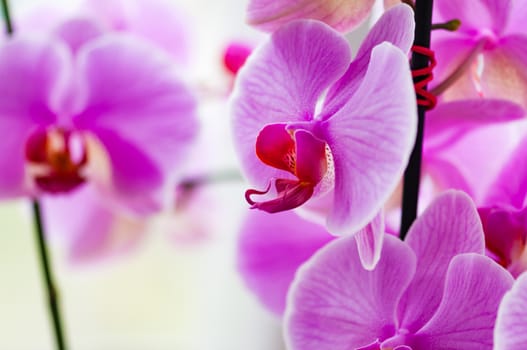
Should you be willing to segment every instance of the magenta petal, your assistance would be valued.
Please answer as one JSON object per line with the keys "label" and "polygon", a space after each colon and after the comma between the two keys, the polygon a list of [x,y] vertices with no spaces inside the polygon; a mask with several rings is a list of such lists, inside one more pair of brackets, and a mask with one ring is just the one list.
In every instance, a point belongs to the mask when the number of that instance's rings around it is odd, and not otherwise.
{"label": "magenta petal", "polygon": [[322,248],[305,264],[301,267],[289,292],[285,321],[286,342],[290,350],[343,350],[354,349],[371,343],[380,338],[392,335],[395,329],[394,313],[397,303],[413,276],[415,269],[415,256],[405,244],[394,237],[386,236],[380,260],[374,270],[368,271],[362,267],[354,237],[347,236],[339,238]]}
{"label": "magenta petal", "polygon": [[324,121],[321,127],[325,128],[325,138],[333,156],[335,171],[335,194],[333,207],[328,218],[328,227],[331,232],[338,234],[354,232],[363,227],[378,213],[397,185],[405,167],[414,143],[416,128],[415,94],[406,55],[397,48],[388,43],[383,43],[373,50],[368,70],[360,86],[349,102],[330,118]]}
{"label": "magenta petal", "polygon": [[19,37],[6,42],[0,47],[0,128],[3,132],[2,139],[0,143],[0,170],[2,174],[0,181],[0,197],[11,197],[21,195],[24,191],[24,151],[26,139],[33,128],[48,125],[56,120],[56,113],[60,106],[64,91],[64,85],[69,77],[70,60],[66,48],[55,43],[40,41]]}
{"label": "magenta petal", "polygon": [[256,138],[262,128],[268,124],[310,120],[314,117],[316,103],[324,90],[344,72],[350,61],[349,46],[344,38],[322,23],[311,21],[297,21],[283,27],[272,35],[271,40],[253,53],[239,73],[232,103],[233,123],[233,130],[235,145],[245,172],[251,183],[259,187],[264,187],[271,177],[283,177],[279,172],[266,166],[255,156],[254,147]]}
{"label": "magenta petal", "polygon": [[484,65],[481,80],[481,94],[485,97],[499,98],[513,101],[522,105],[527,111],[527,36],[523,35],[513,35],[507,36],[501,39],[498,46],[491,50],[486,51],[484,57]]}
{"label": "magenta petal", "polygon": [[250,0],[247,13],[247,20],[250,24],[267,31],[273,31],[295,19],[313,19],[323,21],[338,30],[344,32],[349,31],[356,27],[367,17],[371,10],[375,0],[334,0],[330,1],[324,0]]}
{"label": "magenta petal", "polygon": [[481,28],[487,28],[491,30],[496,34],[500,34],[504,29],[507,23],[512,1],[508,0],[482,0],[468,1],[446,0],[437,1],[436,9],[444,19],[448,20],[453,19],[461,19],[462,25],[458,30],[462,32],[466,32],[470,33]]}
{"label": "magenta petal", "polygon": [[385,229],[383,213],[381,211],[368,225],[355,234],[359,254],[361,262],[364,268],[368,270],[373,270],[378,262],[379,261],[382,248],[383,239],[385,234]]}
{"label": "magenta petal", "polygon": [[[111,159],[114,184],[120,196],[133,198],[143,192],[158,191],[162,189],[160,185],[175,172],[197,130],[197,123],[194,98],[174,74],[171,61],[153,47],[128,37],[108,35],[82,48],[79,53],[78,64],[80,85],[76,107],[79,112],[74,118],[75,127],[92,132],[100,139]],[[127,153],[132,151],[133,158]],[[147,196],[152,193],[143,193]]]}
{"label": "magenta petal", "polygon": [[468,194],[469,196],[474,197],[474,190],[472,184],[462,170],[447,157],[443,157],[440,155],[433,154],[435,155],[427,155],[424,159],[424,166],[425,172],[429,174],[433,180],[437,188],[441,191],[451,189],[460,190]]}
{"label": "magenta petal", "polygon": [[501,204],[511,205],[517,209],[523,208],[527,194],[527,181],[525,181],[527,177],[527,138],[524,138],[516,148],[497,176],[493,184],[489,186],[489,190],[484,201],[484,205],[491,206]]}
{"label": "magenta petal", "polygon": [[384,13],[370,30],[361,45],[355,59],[350,65],[346,72],[330,89],[326,97],[324,109],[325,116],[330,116],[343,106],[351,97],[360,85],[363,78],[366,73],[372,50],[376,46],[386,41],[398,47],[404,52],[408,52],[413,42],[415,24],[413,10],[405,4],[401,4],[392,8]]}
{"label": "magenta petal", "polygon": [[515,282],[511,290],[507,292],[503,298],[499,307],[494,333],[494,350],[523,350],[527,348],[527,333],[525,332],[527,323],[527,273],[523,273]]}
{"label": "magenta petal", "polygon": [[500,265],[507,267],[513,276],[517,277],[518,271],[511,270],[511,264],[517,262],[521,264],[521,257],[527,238],[527,208],[519,210],[506,206],[496,206],[490,207],[477,208],[481,219],[485,237],[486,248],[489,250]]}
{"label": "magenta petal", "polygon": [[299,266],[303,263],[318,249],[334,238],[323,227],[303,219],[293,212],[287,212],[270,215],[260,211],[251,211],[247,216],[240,231],[240,238],[238,244],[238,255],[237,262],[238,268],[245,282],[265,306],[280,316],[284,311],[287,291]]}
{"label": "magenta petal", "polygon": [[44,220],[47,232],[51,234],[52,239],[67,246],[69,258],[73,263],[90,263],[108,259],[127,252],[136,247],[145,231],[145,227],[139,220],[125,215],[109,205],[104,197],[91,185],[87,185],[64,196],[49,196],[44,198],[43,204]]}
{"label": "magenta petal", "polygon": [[54,34],[66,43],[67,43],[70,48],[73,52],[77,52],[80,47],[90,41],[102,35],[103,33],[103,29],[99,23],[87,18],[75,18],[63,22],[54,30]]}
{"label": "magenta petal", "polygon": [[425,128],[425,133],[427,137],[432,137],[449,129],[465,128],[470,129],[479,126],[486,126],[493,123],[499,123],[521,119],[526,114],[520,105],[509,101],[497,99],[478,99],[476,100],[462,100],[444,103],[440,103],[436,108],[427,113],[427,118]]}
{"label": "magenta petal", "polygon": [[484,235],[477,211],[471,199],[463,192],[449,191],[436,199],[417,219],[411,227],[405,240],[415,253],[417,257],[417,270],[413,281],[401,302],[400,308],[402,327],[415,331],[425,324],[435,312],[441,300],[442,290],[448,265],[451,259],[458,254],[470,252],[484,254]]}
{"label": "magenta petal", "polygon": [[189,21],[178,10],[170,1],[162,0],[85,0],[85,7],[88,13],[93,15],[106,25],[110,29],[116,31],[125,31],[141,37],[152,42],[172,55],[178,62],[184,64],[188,62],[190,54],[189,30],[187,25]]}
{"label": "magenta petal", "polygon": [[398,47],[405,53],[409,51],[413,43],[414,35],[415,23],[413,10],[406,4],[400,4],[391,8],[384,13],[370,30],[361,45],[357,54],[357,58],[365,54],[369,56],[374,47],[386,41]]}
{"label": "magenta petal", "polygon": [[454,349],[473,350],[492,350],[493,330],[500,301],[507,290],[512,286],[513,280],[509,273],[487,257],[477,254],[463,254],[453,258],[448,269],[443,297],[437,311],[427,324],[416,333],[416,346],[412,348],[423,349],[446,350]]}

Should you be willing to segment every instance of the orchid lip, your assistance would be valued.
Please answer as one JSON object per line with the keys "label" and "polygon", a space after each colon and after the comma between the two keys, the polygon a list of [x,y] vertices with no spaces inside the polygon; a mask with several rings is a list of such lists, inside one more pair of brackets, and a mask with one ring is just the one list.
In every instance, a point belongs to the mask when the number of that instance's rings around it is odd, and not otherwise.
{"label": "orchid lip", "polygon": [[256,153],[258,157],[264,164],[294,175],[297,179],[276,178],[274,184],[277,194],[275,199],[259,202],[254,201],[251,197],[255,195],[264,195],[269,193],[273,181],[270,182],[265,190],[250,189],[246,191],[245,198],[252,207],[272,213],[293,209],[302,205],[311,198],[317,185],[324,177],[328,170],[326,147],[326,143],[316,137],[309,131],[303,129],[289,130],[286,124],[271,124],[264,127],[260,132],[256,141]]}
{"label": "orchid lip", "polygon": [[85,167],[88,162],[88,157],[86,141],[83,135],[77,132],[57,127],[53,127],[45,129],[41,128],[33,132],[29,137],[26,143],[25,153],[27,164],[27,169],[30,177],[36,187],[41,190],[50,193],[64,193],[72,190],[85,183],[86,179],[84,172]]}

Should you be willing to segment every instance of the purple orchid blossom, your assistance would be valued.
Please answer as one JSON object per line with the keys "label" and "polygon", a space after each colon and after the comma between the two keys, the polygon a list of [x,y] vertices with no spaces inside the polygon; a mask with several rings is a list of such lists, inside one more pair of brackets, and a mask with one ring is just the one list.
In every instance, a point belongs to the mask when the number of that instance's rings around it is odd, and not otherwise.
{"label": "purple orchid blossom", "polygon": [[[232,103],[234,138],[244,173],[253,185],[265,190],[248,190],[246,197],[253,207],[269,212],[277,212],[298,207],[322,207],[330,232],[339,234],[356,232],[373,219],[396,186],[405,166],[414,141],[416,124],[415,95],[410,76],[406,54],[413,39],[413,13],[407,5],[400,5],[385,13],[372,29],[363,43],[355,59],[351,62],[349,46],[344,38],[323,23],[307,20],[296,21],[284,26],[273,34],[270,41],[255,51],[239,74]],[[277,198],[257,202],[253,198],[254,194],[267,194],[273,188]]]}
{"label": "purple orchid blossom", "polygon": [[481,206],[478,210],[482,221],[485,234],[486,244],[490,256],[507,269],[515,277],[519,276],[522,272],[527,271],[527,207],[526,203],[527,191],[525,166],[527,166],[527,139],[524,138],[503,167],[491,186]]}
{"label": "purple orchid blossom", "polygon": [[282,25],[297,19],[313,19],[322,21],[342,32],[351,31],[365,20],[370,13],[374,4],[374,0],[277,0],[250,0],[247,12],[247,23],[265,31],[274,31]]}
{"label": "purple orchid blossom", "polygon": [[527,59],[527,36],[524,29],[527,13],[525,9],[527,3],[523,0],[510,1],[478,0],[461,2],[453,0],[439,0],[434,2],[434,22],[439,23],[454,19],[461,20],[461,26],[455,32],[437,31],[432,32],[432,49],[435,51],[438,63],[434,73],[435,77],[432,89],[436,94],[442,93],[442,100],[447,101],[468,98],[486,98],[503,99],[515,102],[525,108],[527,107],[527,80],[525,63]]}
{"label": "purple orchid blossom", "polygon": [[[40,37],[18,36],[4,43],[0,50],[0,121],[4,139],[0,147],[0,167],[4,174],[0,183],[0,198],[11,198],[30,195],[44,195],[75,196],[82,186],[87,191],[96,191],[104,200],[105,209],[119,207],[131,215],[142,215],[158,210],[165,200],[164,190],[173,186],[176,169],[197,131],[194,98],[176,75],[172,60],[153,46],[135,38],[122,34],[103,34],[95,24],[82,20],[76,26],[69,22],[77,31],[58,31],[55,37]],[[72,202],[69,210],[83,210]]]}
{"label": "purple orchid blossom", "polygon": [[298,272],[289,293],[285,321],[286,342],[290,350],[389,349],[437,350],[456,349],[474,350],[492,349],[493,328],[499,303],[505,292],[511,287],[513,280],[509,273],[484,255],[484,240],[480,222],[475,208],[469,197],[461,192],[451,191],[437,198],[414,223],[409,232],[406,241],[402,242],[393,236],[386,235],[380,260],[374,270],[363,270],[354,237],[342,237],[330,243],[317,252]]}
{"label": "purple orchid blossom", "polygon": [[524,331],[527,324],[527,273],[524,273],[516,280],[511,290],[506,293],[501,302],[498,312],[494,334],[494,350],[522,350],[527,348],[527,333]]}

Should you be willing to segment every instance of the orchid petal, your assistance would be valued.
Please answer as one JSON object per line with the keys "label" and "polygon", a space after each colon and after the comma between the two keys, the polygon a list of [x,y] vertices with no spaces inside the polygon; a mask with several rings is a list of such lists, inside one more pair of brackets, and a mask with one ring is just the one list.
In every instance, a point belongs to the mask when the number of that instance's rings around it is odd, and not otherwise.
{"label": "orchid petal", "polygon": [[413,276],[415,269],[415,256],[407,246],[395,237],[386,236],[381,257],[374,270],[368,271],[362,267],[354,237],[347,236],[336,239],[321,249],[307,262],[301,267],[289,291],[285,320],[286,340],[289,349],[314,350],[336,350],[353,349],[372,343],[379,337],[385,337],[395,330],[394,315],[397,303]]}
{"label": "orchid petal", "polygon": [[441,97],[441,101],[448,101],[462,99],[477,99],[481,98],[478,84],[479,76],[477,55],[481,52],[484,42],[480,42],[471,37],[446,35],[446,33],[437,32],[432,34],[431,48],[434,50],[437,63],[433,73],[434,78],[429,87],[432,92]]}
{"label": "orchid petal", "polygon": [[42,204],[46,231],[50,233],[53,240],[67,245],[69,258],[72,263],[79,264],[97,261],[114,257],[128,252],[136,247],[146,230],[142,221],[119,212],[117,208],[111,207],[105,199],[93,185],[85,185],[80,188],[65,195],[44,196]]}
{"label": "orchid petal", "polygon": [[428,155],[424,158],[424,166],[425,172],[429,174],[433,180],[437,188],[441,191],[452,189],[460,190],[473,197],[474,191],[471,183],[467,180],[466,176],[463,172],[456,164],[446,157],[434,154],[435,155]]}
{"label": "orchid petal", "polygon": [[25,143],[33,128],[44,127],[54,122],[64,93],[64,85],[68,79],[70,60],[65,47],[53,42],[42,42],[20,37],[4,43],[0,50],[0,129],[5,131],[0,146],[0,167],[2,174],[0,182],[0,197],[7,197],[19,196],[24,193],[24,173]]}
{"label": "orchid petal", "polygon": [[492,350],[493,331],[496,315],[500,301],[507,290],[512,286],[513,280],[509,273],[487,257],[473,253],[471,254],[462,254],[453,258],[448,268],[443,298],[435,314],[425,326],[416,333],[416,343],[414,349],[423,349],[446,350],[454,349],[475,350]]}
{"label": "orchid petal", "polygon": [[284,26],[273,34],[270,41],[253,53],[239,73],[232,102],[234,139],[246,175],[253,184],[259,187],[265,186],[269,178],[282,177],[283,173],[264,165],[255,155],[254,146],[257,135],[266,124],[311,120],[314,116],[316,103],[322,92],[344,72],[350,61],[349,47],[344,38],[322,23],[311,21],[297,21]]}
{"label": "orchid petal", "polygon": [[497,98],[509,100],[517,103],[527,110],[527,36],[523,35],[512,35],[501,39],[499,45],[495,49],[486,51],[484,55],[483,66],[483,70],[481,74],[481,95],[487,98]]}
{"label": "orchid petal", "polygon": [[370,59],[371,53],[374,47],[386,41],[398,47],[404,52],[408,52],[413,42],[415,24],[413,10],[407,5],[401,4],[389,10],[384,13],[370,30],[361,45],[355,59],[350,65],[346,72],[329,90],[325,101],[323,118],[330,116],[343,106],[351,97],[360,85],[363,78],[366,73]]}
{"label": "orchid petal", "polygon": [[103,29],[99,24],[99,23],[87,18],[76,18],[62,22],[55,30],[53,34],[66,43],[73,52],[77,52],[80,47],[90,41],[100,36],[104,33]]}
{"label": "orchid petal", "polygon": [[367,224],[381,208],[395,188],[404,170],[415,139],[416,127],[415,94],[406,56],[397,48],[388,43],[383,43],[373,50],[369,67],[363,82],[350,101],[332,117],[323,122],[321,127],[325,127],[325,139],[332,153],[335,167],[335,194],[333,207],[328,218],[328,228],[332,233],[339,234],[354,232]]}
{"label": "orchid petal", "polygon": [[525,114],[523,108],[517,104],[506,100],[494,99],[476,99],[474,100],[462,100],[443,103],[439,104],[436,108],[427,113],[427,118],[425,126],[425,133],[427,137],[432,137],[449,129],[456,129],[461,128],[472,129],[478,126],[485,126],[494,123],[499,123],[521,119]]}
{"label": "orchid petal", "polygon": [[462,24],[457,31],[469,33],[475,29],[479,30],[482,28],[490,29],[497,35],[502,33],[507,23],[512,1],[508,0],[489,0],[467,1],[462,2],[455,0],[442,0],[437,2],[436,9],[443,18],[447,20],[456,19],[462,19]]}
{"label": "orchid petal", "polygon": [[527,178],[527,138],[524,138],[516,148],[499,173],[494,182],[489,188],[489,190],[484,201],[484,205],[489,206],[500,204],[510,205],[518,209],[523,208],[527,193],[527,181],[524,180]]}
{"label": "orchid petal", "polygon": [[484,236],[478,214],[472,201],[464,192],[450,191],[437,198],[417,219],[411,227],[405,240],[415,253],[417,257],[417,270],[413,281],[400,304],[401,326],[413,332],[426,323],[435,312],[441,300],[442,290],[448,265],[451,259],[458,254],[471,252],[484,254]]}
{"label": "orchid petal", "polygon": [[383,213],[381,211],[368,225],[355,234],[355,236],[358,248],[359,257],[364,268],[368,270],[373,270],[378,262],[379,261],[382,248],[383,239],[385,234],[385,230]]}
{"label": "orchid petal", "polygon": [[166,51],[181,64],[188,63],[190,56],[189,24],[180,11],[168,1],[158,0],[87,0],[84,5],[87,13],[92,15],[101,21],[110,29],[116,31],[125,31],[133,34],[148,40]]}
{"label": "orchid petal", "polygon": [[506,293],[501,302],[498,311],[494,333],[494,350],[522,350],[527,348],[527,335],[525,331],[525,326],[527,323],[527,273],[523,273],[515,282],[511,290]]}
{"label": "orchid petal", "polygon": [[296,19],[313,19],[322,21],[342,32],[347,32],[358,26],[369,15],[375,0],[277,0],[250,0],[247,13],[247,20],[249,24],[266,31],[273,31],[279,28],[279,27]]}
{"label": "orchid petal", "polygon": [[264,305],[276,314],[281,315],[284,311],[287,291],[299,266],[307,260],[316,251],[334,238],[321,226],[303,219],[292,211],[270,215],[261,211],[250,211],[245,219],[241,229],[238,244],[238,251],[237,266],[245,282]]}
{"label": "orchid petal", "polygon": [[480,216],[485,236],[485,241],[487,249],[494,255],[500,265],[508,267],[521,257],[527,238],[527,234],[526,230],[527,226],[527,209],[517,210],[510,208],[496,206],[492,207],[477,208]]}
{"label": "orchid petal", "polygon": [[126,200],[133,202],[142,197],[150,194],[159,195],[162,184],[174,174],[175,167],[182,159],[197,130],[197,121],[195,115],[195,101],[188,91],[174,74],[171,61],[152,47],[128,37],[108,35],[83,47],[79,52],[78,65],[80,85],[76,107],[78,111],[73,120],[77,128],[91,132],[102,142],[112,162],[112,173],[116,194]]}

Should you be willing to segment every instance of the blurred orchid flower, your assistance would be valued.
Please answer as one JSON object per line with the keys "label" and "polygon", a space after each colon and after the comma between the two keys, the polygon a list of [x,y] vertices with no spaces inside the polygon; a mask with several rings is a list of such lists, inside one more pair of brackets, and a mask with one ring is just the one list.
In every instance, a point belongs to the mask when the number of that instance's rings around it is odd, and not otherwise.
{"label": "blurred orchid flower", "polygon": [[527,336],[525,330],[525,326],[527,323],[527,273],[524,273],[516,280],[511,290],[506,293],[501,302],[498,312],[494,334],[494,350],[521,350],[527,348]]}
{"label": "blurred orchid flower", "polygon": [[374,4],[374,0],[278,0],[250,0],[247,12],[247,20],[249,24],[266,31],[274,31],[284,24],[297,19],[313,19],[322,21],[341,32],[347,32],[352,30],[364,21],[370,13]]}
{"label": "blurred orchid flower", "polygon": [[519,276],[522,272],[527,271],[527,208],[526,204],[527,192],[527,174],[525,170],[527,155],[527,139],[524,138],[504,166],[489,189],[481,206],[478,210],[482,221],[485,234],[486,244],[490,256],[507,269],[515,277]]}
{"label": "blurred orchid flower", "polygon": [[[234,139],[244,173],[253,184],[266,190],[248,190],[246,196],[252,207],[269,212],[277,212],[299,207],[311,199],[330,202],[325,209],[329,231],[340,234],[356,232],[373,219],[396,186],[405,166],[414,141],[416,126],[415,97],[406,55],[413,38],[413,13],[407,5],[400,5],[385,13],[372,29],[360,48],[355,60],[351,61],[348,43],[342,36],[321,22],[302,20],[285,25],[273,34],[270,41],[255,51],[239,74],[232,100]],[[254,194],[267,194],[272,188],[276,191],[276,198],[258,202],[253,200]]]}
{"label": "blurred orchid flower", "polygon": [[527,16],[526,8],[527,2],[523,0],[512,1],[508,0],[499,1],[479,0],[463,2],[452,0],[439,0],[434,3],[434,23],[440,23],[454,19],[461,20],[461,25],[455,32],[443,31],[433,31],[432,36],[432,48],[436,54],[438,64],[434,72],[436,85],[432,84],[432,90],[437,94],[442,93],[442,100],[447,101],[468,98],[488,98],[509,100],[517,103],[525,109],[527,105],[527,80],[525,63],[527,59],[527,37],[524,27]]}
{"label": "blurred orchid flower", "polygon": [[[64,35],[53,38],[38,38],[19,36],[7,41],[0,49],[0,122],[4,140],[0,146],[0,167],[4,174],[0,183],[0,197],[5,198],[41,194],[70,195],[87,183],[103,197],[106,207],[118,206],[135,215],[142,215],[158,210],[164,201],[164,190],[173,184],[176,168],[197,131],[194,98],[175,73],[173,61],[153,46],[125,35],[104,35],[86,21],[75,22],[85,29],[80,31],[62,31]],[[82,211],[82,202],[70,204],[70,210]]]}
{"label": "blurred orchid flower", "polygon": [[[441,102],[432,110],[428,112],[425,126],[423,150],[423,172],[430,176],[439,192],[448,189],[461,189],[475,199],[480,198],[499,168],[495,162],[489,163],[488,158],[501,159],[507,156],[516,141],[506,128],[496,128],[497,125],[523,118],[524,112],[521,106],[509,101],[494,99],[484,99],[472,100],[468,99],[449,102]],[[481,131],[490,127],[494,128],[492,133]],[[476,154],[486,154],[486,156],[473,156]],[[495,147],[495,143],[499,143],[501,147]]]}
{"label": "blurred orchid flower", "polygon": [[31,11],[22,16],[16,18],[16,33],[44,33],[52,35],[80,37],[91,34],[93,26],[100,32],[108,33],[113,32],[127,33],[147,41],[170,54],[173,60],[180,65],[188,63],[192,52],[191,46],[191,22],[182,14],[181,10],[166,0],[84,0],[79,4],[67,8],[50,4],[34,6]]}
{"label": "blurred orchid flower", "polygon": [[179,8],[175,8],[172,3],[166,0],[85,0],[81,9],[83,16],[91,16],[99,21],[105,30],[110,31],[126,32],[147,40],[169,53],[178,64],[187,64],[193,51],[191,47],[192,42],[190,33],[191,21],[187,20]]}
{"label": "blurred orchid flower", "polygon": [[330,243],[317,252],[298,272],[289,292],[285,320],[286,342],[289,349],[316,350],[361,349],[368,350],[395,349],[431,350],[462,349],[472,350],[492,349],[492,336],[498,306],[503,295],[512,285],[513,279],[505,270],[484,255],[483,233],[475,207],[467,195],[452,191],[438,197],[410,228],[406,241],[402,242],[393,236],[386,235],[380,260],[374,270],[363,270],[353,236],[342,237]]}

